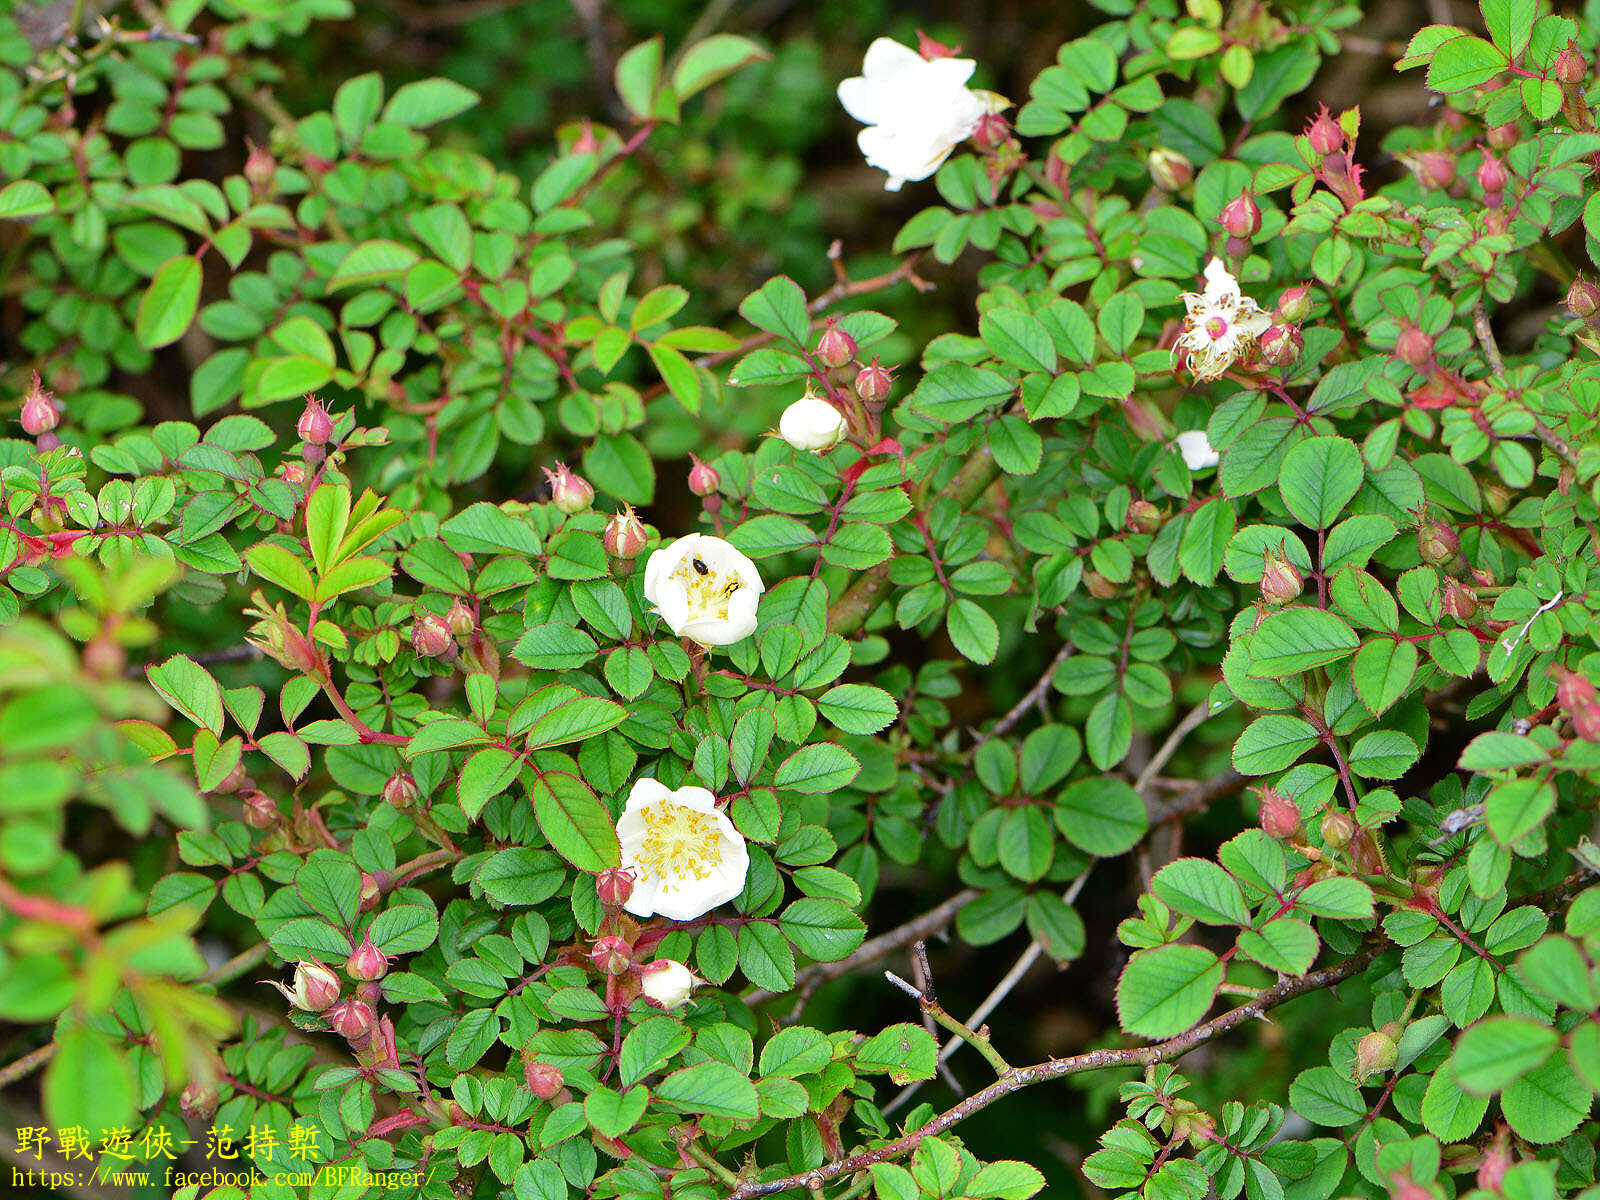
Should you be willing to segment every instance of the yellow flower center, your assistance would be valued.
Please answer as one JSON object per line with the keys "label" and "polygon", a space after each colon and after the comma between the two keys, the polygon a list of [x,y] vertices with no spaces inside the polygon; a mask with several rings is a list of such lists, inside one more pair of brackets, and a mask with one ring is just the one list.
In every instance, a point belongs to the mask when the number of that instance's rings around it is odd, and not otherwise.
{"label": "yellow flower center", "polygon": [[723,853],[719,825],[713,814],[699,812],[678,803],[659,801],[642,807],[639,811],[646,827],[646,835],[636,857],[638,865],[647,872],[661,878],[703,878],[721,864]]}
{"label": "yellow flower center", "polygon": [[736,576],[723,574],[699,555],[691,553],[673,571],[670,578],[683,584],[687,592],[690,619],[714,618],[725,621],[728,617],[729,599],[744,585]]}

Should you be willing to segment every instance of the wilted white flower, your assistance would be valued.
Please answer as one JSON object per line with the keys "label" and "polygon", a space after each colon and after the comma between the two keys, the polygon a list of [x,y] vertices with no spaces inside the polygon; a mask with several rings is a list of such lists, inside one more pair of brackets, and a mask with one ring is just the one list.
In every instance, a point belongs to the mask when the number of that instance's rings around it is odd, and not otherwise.
{"label": "wilted white flower", "polygon": [[1219,454],[1213,448],[1209,442],[1206,431],[1197,429],[1179,433],[1175,439],[1178,450],[1191,471],[1198,471],[1216,466],[1219,461]]}
{"label": "wilted white flower", "polygon": [[970,136],[984,115],[1003,110],[1009,103],[992,93],[968,89],[965,85],[976,67],[972,59],[948,57],[925,59],[917,52],[889,38],[878,38],[867,48],[861,76],[844,80],[838,87],[838,97],[849,115],[868,126],[858,134],[858,144],[869,165],[887,171],[886,190],[897,191],[906,180],[922,180],[937,170],[958,143]]}
{"label": "wilted white flower", "polygon": [[669,1009],[688,1001],[696,984],[701,982],[683,963],[668,959],[660,959],[647,964],[641,968],[641,987],[643,995],[649,1000],[662,1008]]}
{"label": "wilted white flower", "polygon": [[750,862],[745,839],[717,806],[713,794],[703,787],[686,786],[673,791],[653,778],[642,778],[635,782],[616,827],[621,847],[621,866],[634,872],[634,885],[623,907],[640,919],[658,915],[681,921],[692,920],[741,894]]}
{"label": "wilted white flower", "polygon": [[734,644],[756,630],[756,610],[764,585],[753,562],[725,540],[697,533],[685,536],[652,553],[645,566],[644,595],[674,633],[708,647]]}
{"label": "wilted white flower", "polygon": [[847,423],[842,413],[826,400],[809,391],[786,408],[780,419],[779,432],[784,441],[797,450],[820,453],[833,449],[847,434]]}
{"label": "wilted white flower", "polygon": [[1253,299],[1243,296],[1237,282],[1220,259],[1212,258],[1205,269],[1206,286],[1202,293],[1183,293],[1187,314],[1173,350],[1175,361],[1183,362],[1199,382],[1222,375],[1235,360],[1253,348],[1255,341],[1271,324],[1270,315],[1262,311]]}

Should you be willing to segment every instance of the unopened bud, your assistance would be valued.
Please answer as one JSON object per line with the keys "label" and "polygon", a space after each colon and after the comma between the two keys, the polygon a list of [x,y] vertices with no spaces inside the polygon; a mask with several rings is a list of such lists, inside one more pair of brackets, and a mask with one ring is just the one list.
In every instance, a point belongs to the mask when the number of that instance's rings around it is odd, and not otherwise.
{"label": "unopened bud", "polygon": [[1303,578],[1293,564],[1269,550],[1264,553],[1264,568],[1260,583],[1260,595],[1269,606],[1277,607],[1286,604],[1299,597],[1303,590]]}
{"label": "unopened bud", "polygon": [[1589,65],[1587,60],[1575,41],[1570,43],[1558,54],[1555,65],[1555,73],[1560,82],[1567,85],[1578,85],[1583,83],[1587,77]]}
{"label": "unopened bud", "polygon": [[1456,557],[1459,547],[1459,533],[1452,527],[1428,517],[1419,522],[1417,537],[1419,554],[1424,562],[1436,566],[1448,564]]}
{"label": "unopened bud", "polygon": [[1489,1147],[1485,1149],[1483,1158],[1476,1175],[1476,1184],[1479,1189],[1495,1193],[1501,1192],[1504,1178],[1512,1164],[1512,1157],[1505,1129],[1502,1127]]}
{"label": "unopened bud", "polygon": [[208,1121],[216,1114],[220,1099],[217,1087],[213,1084],[189,1083],[180,1094],[179,1107],[182,1114],[188,1119]]}
{"label": "unopened bud", "polygon": [[1575,671],[1562,671],[1556,689],[1556,701],[1563,710],[1571,714],[1586,705],[1594,703],[1597,697],[1595,685],[1585,676]]}
{"label": "unopened bud", "polygon": [[1292,325],[1274,324],[1264,331],[1258,342],[1262,360],[1274,366],[1288,366],[1299,360],[1303,347],[1303,337],[1298,329]]}
{"label": "unopened bud", "polygon": [[211,789],[211,794],[233,794],[246,784],[248,778],[242,762],[235,764],[221,782]]}
{"label": "unopened bud", "polygon": [[1457,162],[1452,154],[1442,151],[1426,151],[1411,157],[1408,164],[1421,187],[1425,190],[1445,190],[1453,185],[1457,177]]}
{"label": "unopened bud", "polygon": [[1306,133],[1312,149],[1319,155],[1324,156],[1340,152],[1344,145],[1344,132],[1324,104],[1315,118],[1307,125]]}
{"label": "unopened bud", "polygon": [[589,957],[599,971],[607,975],[622,975],[632,968],[633,961],[633,946],[623,938],[615,936],[606,936],[596,940]]}
{"label": "unopened bud", "polygon": [[1396,341],[1395,356],[1401,361],[1413,367],[1421,367],[1432,361],[1434,350],[1434,339],[1413,323],[1406,322],[1402,327]]}
{"label": "unopened bud", "polygon": [[1486,193],[1497,195],[1505,189],[1509,179],[1509,175],[1504,165],[1498,158],[1486,153],[1475,173],[1476,182]]}
{"label": "unopened bud", "polygon": [[1582,276],[1577,276],[1569,288],[1566,299],[1567,306],[1578,318],[1587,320],[1600,311],[1600,286]]}
{"label": "unopened bud", "polygon": [[249,789],[240,794],[242,818],[247,825],[257,829],[266,829],[274,827],[280,821],[280,813],[275,802],[259,790]]}
{"label": "unopened bud", "polygon": [[558,463],[555,469],[542,468],[552,491],[551,503],[562,513],[572,515],[583,512],[591,506],[595,494],[591,485],[582,477],[572,472],[563,464]]}
{"label": "unopened bud", "polygon": [[468,636],[476,630],[477,622],[470,607],[462,600],[457,598],[452,603],[445,616],[445,622],[452,634],[456,636]]}
{"label": "unopened bud", "polygon": [[1232,237],[1245,241],[1260,231],[1262,221],[1260,209],[1249,192],[1245,192],[1225,206],[1219,216],[1219,221],[1223,229]]}
{"label": "unopened bud", "polygon": [[1159,189],[1171,193],[1177,192],[1190,183],[1194,176],[1193,162],[1180,152],[1164,147],[1156,147],[1148,156],[1147,165],[1152,181]]}
{"label": "unopened bud", "polygon": [[1355,1079],[1357,1083],[1364,1083],[1373,1076],[1391,1070],[1398,1062],[1397,1043],[1387,1024],[1383,1029],[1372,1031],[1358,1040],[1356,1048]]}
{"label": "unopened bud", "polygon": [[1112,582],[1098,572],[1091,569],[1083,572],[1083,582],[1087,591],[1093,598],[1101,600],[1109,600],[1115,598],[1120,592],[1118,585]]}
{"label": "unopened bud", "polygon": [[720,475],[713,467],[691,454],[691,467],[688,477],[688,488],[695,496],[706,497],[715,492],[721,484]]}
{"label": "unopened bud", "polygon": [[359,896],[359,912],[371,912],[377,907],[383,897],[383,888],[377,877],[369,872],[362,872]]}
{"label": "unopened bud", "polygon": [[44,388],[39,375],[36,371],[32,377],[32,383],[22,402],[20,414],[20,421],[25,433],[35,437],[49,433],[57,427],[60,415],[55,406],[52,394]]}
{"label": "unopened bud", "polygon": [[836,319],[830,317],[816,347],[816,355],[828,367],[842,367],[853,359],[857,351],[857,343],[851,335],[837,326]]}
{"label": "unopened bud", "polygon": [[1340,809],[1332,808],[1322,818],[1319,831],[1324,844],[1333,849],[1341,849],[1347,845],[1354,836],[1356,827],[1351,817]]}
{"label": "unopened bud", "polygon": [[412,775],[407,772],[401,771],[390,776],[383,786],[383,799],[397,809],[407,809],[419,799],[420,791]]}
{"label": "unopened bud", "polygon": [[882,405],[888,397],[893,379],[892,373],[880,364],[879,359],[875,357],[870,365],[862,368],[858,373],[854,382],[854,388],[859,398],[869,405]]}
{"label": "unopened bud", "polygon": [[350,1000],[339,1003],[327,1011],[327,1019],[334,1030],[349,1040],[354,1041],[368,1036],[371,1032],[376,1017],[369,1005],[359,1000]]}
{"label": "unopened bud", "polygon": [[1004,145],[1010,136],[1011,125],[1000,113],[989,112],[980,117],[969,137],[976,149],[986,153],[994,151]]}
{"label": "unopened bud", "polygon": [[351,979],[361,981],[375,981],[383,978],[388,968],[387,958],[369,936],[364,936],[362,941],[350,955],[345,963],[345,972]]}
{"label": "unopened bud", "polygon": [[439,657],[456,646],[449,627],[443,618],[431,613],[423,613],[415,619],[412,630],[411,640],[414,651],[419,657],[432,658]]}
{"label": "unopened bud", "polygon": [[287,461],[280,465],[278,473],[285,482],[293,486],[303,485],[305,481],[305,472],[303,462]]}
{"label": "unopened bud", "polygon": [[1490,128],[1487,133],[1487,142],[1491,149],[1503,152],[1516,145],[1521,134],[1516,123],[1508,123]]}
{"label": "unopened bud", "polygon": [[1163,523],[1162,511],[1151,501],[1144,499],[1131,501],[1126,516],[1126,527],[1133,532],[1150,534],[1157,531]]}
{"label": "unopened bud", "polygon": [[596,882],[597,895],[603,905],[612,908],[619,908],[626,904],[632,894],[634,886],[634,872],[629,868],[609,868],[599,873]]}
{"label": "unopened bud", "polygon": [[1302,830],[1301,815],[1297,804],[1284,794],[1269,786],[1261,788],[1259,793],[1260,801],[1259,821],[1262,829],[1270,837],[1280,840],[1289,840],[1299,837]]}
{"label": "unopened bud", "polygon": [[636,558],[643,552],[648,540],[645,527],[631,506],[627,506],[609,519],[603,531],[602,540],[606,552],[613,558],[628,560]]}
{"label": "unopened bud", "polygon": [[552,1064],[534,1059],[524,1060],[523,1068],[525,1083],[534,1096],[543,1101],[550,1101],[559,1094],[564,1085],[564,1077],[560,1068]]}
{"label": "unopened bud", "polygon": [[277,164],[273,156],[266,148],[252,144],[243,169],[243,173],[252,190],[258,193],[264,193],[275,180]]}
{"label": "unopened bud", "polygon": [[641,990],[646,999],[658,1006],[669,1010],[687,1001],[690,997],[696,984],[702,982],[682,963],[668,959],[654,961],[644,966],[641,973]]}
{"label": "unopened bud", "polygon": [[1457,621],[1468,622],[1477,612],[1479,605],[1476,595],[1471,589],[1454,579],[1447,579],[1443,589],[1443,611]]}
{"label": "unopened bud", "polygon": [[315,961],[304,961],[297,963],[291,986],[285,987],[275,981],[268,981],[288,999],[293,1007],[302,1011],[321,1012],[327,1010],[338,1000],[340,992],[340,980],[327,966]]}
{"label": "unopened bud", "polygon": [[1581,706],[1573,713],[1572,720],[1573,729],[1579,738],[1586,742],[1600,742],[1600,703],[1592,701]]}
{"label": "unopened bud", "polygon": [[1298,285],[1287,289],[1280,296],[1274,309],[1274,319],[1281,324],[1297,324],[1302,321],[1309,315],[1311,304],[1310,289],[1304,285]]}
{"label": "unopened bud", "polygon": [[314,396],[307,395],[305,408],[297,423],[296,431],[302,442],[311,446],[322,446],[331,439],[334,426],[332,418],[323,403]]}

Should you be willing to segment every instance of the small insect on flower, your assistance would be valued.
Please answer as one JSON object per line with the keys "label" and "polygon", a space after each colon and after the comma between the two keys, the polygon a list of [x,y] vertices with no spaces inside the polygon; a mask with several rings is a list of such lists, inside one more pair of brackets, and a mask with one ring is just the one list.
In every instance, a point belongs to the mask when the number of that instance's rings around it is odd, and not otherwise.
{"label": "small insect on flower", "polygon": [[756,611],[764,586],[753,561],[722,539],[693,533],[652,553],[645,566],[644,595],[676,636],[687,637],[705,647],[732,645],[753,633],[757,625]]}
{"label": "small insect on flower", "polygon": [[1242,294],[1238,283],[1220,259],[1213,258],[1205,269],[1206,286],[1201,293],[1183,293],[1182,298],[1188,311],[1173,349],[1174,361],[1187,366],[1197,381],[1206,381],[1222,375],[1237,360],[1255,350],[1257,340],[1271,324],[1271,317],[1260,308],[1254,300]]}

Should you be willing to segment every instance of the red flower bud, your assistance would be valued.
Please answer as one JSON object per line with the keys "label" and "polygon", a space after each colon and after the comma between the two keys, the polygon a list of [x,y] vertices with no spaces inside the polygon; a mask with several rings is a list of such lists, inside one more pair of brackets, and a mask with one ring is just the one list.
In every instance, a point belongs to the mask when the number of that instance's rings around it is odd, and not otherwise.
{"label": "red flower bud", "polygon": [[1566,298],[1567,307],[1579,318],[1587,320],[1600,311],[1600,286],[1579,275],[1573,281]]}
{"label": "red flower bud", "polygon": [[348,1039],[353,1041],[366,1037],[371,1033],[376,1016],[370,1006],[359,1000],[348,1000],[340,1003],[327,1010],[327,1019],[335,1031]]}
{"label": "red flower bud", "polygon": [[892,373],[881,365],[878,358],[874,357],[872,363],[859,371],[854,382],[854,388],[859,398],[868,404],[881,405],[888,397],[893,379]]}
{"label": "red flower bud", "polygon": [[456,646],[449,627],[443,618],[431,613],[423,613],[416,618],[413,625],[411,638],[413,649],[418,656],[429,658],[439,657]]}
{"label": "red flower bud", "polygon": [[400,771],[388,778],[383,789],[383,799],[398,810],[408,808],[418,800],[420,792],[415,780],[408,772]]}
{"label": "red flower bud", "polygon": [[1264,568],[1260,583],[1260,595],[1268,605],[1275,607],[1288,603],[1300,596],[1303,590],[1303,578],[1293,564],[1268,550],[1264,556]]}
{"label": "red flower bud", "polygon": [[1447,579],[1443,589],[1443,611],[1454,619],[1464,622],[1470,620],[1477,612],[1479,605],[1476,595],[1471,589],[1454,579]]}
{"label": "red flower bud", "polygon": [[837,327],[836,319],[830,317],[816,347],[816,355],[828,367],[842,367],[853,359],[857,351],[857,343],[849,333]]}
{"label": "red flower bud", "polygon": [[1164,147],[1156,147],[1147,157],[1147,166],[1153,183],[1163,191],[1178,192],[1193,180],[1194,170],[1192,162],[1180,152]]}
{"label": "red flower bud", "polygon": [[1574,713],[1584,706],[1595,702],[1597,695],[1595,686],[1587,677],[1577,672],[1562,669],[1556,691],[1556,700],[1560,707],[1568,713]]}
{"label": "red flower bud", "polygon": [[1249,192],[1245,192],[1222,209],[1218,219],[1223,229],[1232,237],[1244,240],[1251,238],[1261,230],[1261,211]]}
{"label": "red flower bud", "polygon": [[715,469],[691,454],[691,469],[688,475],[688,487],[692,494],[705,498],[715,492],[720,485],[720,476]]}
{"label": "red flower bud", "polygon": [[1417,535],[1419,554],[1424,562],[1436,566],[1441,566],[1453,561],[1459,549],[1459,534],[1453,527],[1429,518],[1424,518],[1419,522]]}
{"label": "red flower bud", "polygon": [[233,794],[246,784],[248,777],[242,763],[236,763],[220,783],[210,790],[210,794],[220,795],[225,794]]}
{"label": "red flower bud", "polygon": [[1408,163],[1423,190],[1447,190],[1457,179],[1457,162],[1452,154],[1442,151],[1426,151],[1414,156]]}
{"label": "red flower bud", "polygon": [[1343,130],[1329,112],[1326,105],[1322,105],[1315,119],[1308,123],[1306,133],[1312,148],[1319,155],[1327,155],[1339,152],[1343,149],[1345,140]]}
{"label": "red flower bud", "polygon": [[1258,342],[1262,360],[1271,365],[1288,366],[1298,361],[1303,348],[1304,340],[1298,329],[1291,325],[1275,324],[1264,331]]}
{"label": "red flower bud", "polygon": [[1496,195],[1504,190],[1510,177],[1504,165],[1498,158],[1486,153],[1475,173],[1476,182],[1488,194]]}
{"label": "red flower bud", "polygon": [[36,371],[32,377],[32,384],[21,404],[20,421],[25,432],[31,436],[37,437],[53,431],[59,423],[60,415],[53,401],[52,393],[44,389],[39,375]]}
{"label": "red flower bud", "polygon": [[542,468],[552,491],[552,502],[557,509],[566,515],[574,515],[588,509],[593,501],[595,493],[591,485],[580,476],[572,472],[563,464],[558,463],[554,471],[547,468]]}
{"label": "red flower bud", "polygon": [[1107,579],[1097,571],[1091,570],[1084,570],[1082,578],[1086,589],[1092,597],[1101,600],[1109,600],[1115,598],[1120,592],[1118,585]]}
{"label": "red flower bud", "polygon": [[1347,845],[1354,836],[1356,828],[1351,817],[1340,809],[1332,808],[1322,818],[1319,831],[1324,844],[1333,849],[1340,849]]}
{"label": "red flower bud", "polygon": [[243,168],[243,173],[252,190],[259,194],[265,193],[275,180],[277,164],[272,154],[265,148],[251,144],[249,153]]}
{"label": "red flower bud", "polygon": [[361,872],[361,887],[359,895],[359,908],[361,912],[371,912],[376,908],[383,896],[383,889],[377,877],[367,872]]}
{"label": "red flower bud", "polygon": [[1372,1031],[1358,1040],[1356,1048],[1355,1079],[1357,1083],[1363,1083],[1374,1075],[1387,1072],[1396,1065],[1398,1059],[1396,1038],[1388,1031],[1390,1027],[1386,1025],[1383,1029]]}
{"label": "red flower bud", "polygon": [[281,816],[276,803],[259,790],[249,789],[241,793],[242,818],[248,826],[259,829],[268,829],[278,824]]}
{"label": "red flower bud", "polygon": [[529,1058],[523,1065],[525,1082],[529,1090],[540,1100],[549,1101],[555,1098],[564,1086],[564,1077],[560,1068],[552,1064]]}
{"label": "red flower bud", "polygon": [[631,506],[627,506],[609,519],[603,531],[602,540],[605,549],[610,557],[626,560],[637,558],[643,551],[649,539],[644,526]]}
{"label": "red flower bud", "polygon": [[470,607],[458,597],[452,603],[445,616],[445,621],[452,634],[458,636],[467,636],[476,631],[477,622]]}
{"label": "red flower bud", "polygon": [[297,962],[291,988],[273,981],[268,981],[284,995],[296,1009],[312,1012],[324,1012],[339,999],[340,981],[329,968],[316,961]]}
{"label": "red flower bud", "polygon": [[332,438],[334,425],[331,417],[323,403],[314,396],[307,395],[305,408],[296,426],[297,434],[306,445],[319,446],[326,444]]}
{"label": "red flower bud", "polygon": [[987,113],[980,118],[969,136],[973,144],[979,151],[987,153],[996,150],[1005,144],[1010,135],[1011,129],[1010,123],[1000,113]]}
{"label": "red flower bud", "polygon": [[1555,75],[1565,85],[1579,85],[1585,81],[1589,70],[1589,63],[1575,41],[1568,44],[1558,55],[1555,64]]}
{"label": "red flower bud", "polygon": [[1399,360],[1411,366],[1420,368],[1432,360],[1434,351],[1434,341],[1431,337],[1414,324],[1407,322],[1402,327],[1396,342],[1395,355]]}
{"label": "red flower bud", "polygon": [[182,1092],[179,1099],[180,1112],[187,1118],[197,1120],[210,1120],[216,1113],[220,1099],[217,1087],[212,1084],[190,1083]]}
{"label": "red flower bud", "polygon": [[350,955],[345,963],[345,972],[351,979],[361,981],[375,981],[383,978],[388,968],[388,959],[368,936],[364,936],[362,941]]}
{"label": "red flower bud", "polygon": [[1516,145],[1521,135],[1517,125],[1513,122],[1489,128],[1487,135],[1487,142],[1492,149],[1503,152]]}
{"label": "red flower bud", "polygon": [[1503,1179],[1512,1165],[1512,1159],[1505,1128],[1501,1127],[1492,1143],[1484,1152],[1483,1160],[1476,1174],[1476,1184],[1478,1188],[1497,1193],[1501,1191]]}
{"label": "red flower bud", "polygon": [[618,975],[626,973],[633,966],[633,946],[623,938],[615,936],[606,936],[596,940],[589,957],[601,974]]}
{"label": "red flower bud", "polygon": [[1302,321],[1309,315],[1311,302],[1310,289],[1303,284],[1285,290],[1280,296],[1275,307],[1274,314],[1275,321],[1281,324],[1297,324]]}
{"label": "red flower bud", "polygon": [[278,473],[283,480],[293,486],[303,485],[305,481],[304,465],[300,462],[286,461],[280,465]]}
{"label": "red flower bud", "polygon": [[1259,820],[1262,830],[1271,837],[1280,840],[1287,840],[1299,837],[1301,833],[1301,815],[1298,807],[1293,800],[1270,787],[1264,787],[1259,790],[1260,803]]}
{"label": "red flower bud", "polygon": [[612,868],[602,871],[597,877],[596,884],[597,894],[602,903],[611,908],[619,908],[626,904],[632,893],[634,885],[634,872],[628,868]]}
{"label": "red flower bud", "polygon": [[1600,742],[1600,702],[1591,701],[1579,707],[1572,717],[1573,728],[1578,737],[1587,742]]}

